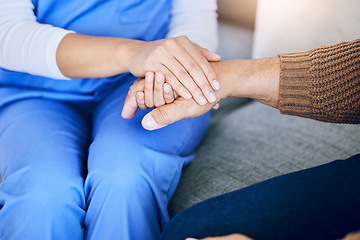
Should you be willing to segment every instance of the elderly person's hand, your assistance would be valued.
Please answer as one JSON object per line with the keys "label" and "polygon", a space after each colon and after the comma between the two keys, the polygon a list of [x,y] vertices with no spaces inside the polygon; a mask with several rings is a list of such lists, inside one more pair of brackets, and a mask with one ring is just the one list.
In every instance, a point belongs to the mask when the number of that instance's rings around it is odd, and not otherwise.
{"label": "elderly person's hand", "polygon": [[[279,86],[280,62],[278,57],[273,58],[252,60],[233,60],[216,63],[211,63],[212,68],[219,78],[221,89],[215,92],[218,100],[228,97],[245,97],[252,98],[260,102],[268,105],[277,108],[279,104]],[[200,106],[193,99],[187,100],[181,97],[172,103],[159,107],[155,109],[144,117],[142,124],[145,129],[152,130],[158,129],[185,118],[190,118],[199,116],[204,114],[216,106],[217,102],[210,103]],[[134,100],[132,104],[124,104],[131,108],[138,108]]]}
{"label": "elderly person's hand", "polygon": [[[129,119],[134,117],[138,109],[139,108],[143,110],[150,108],[164,106],[162,105],[173,103],[176,97],[177,100],[172,107],[170,107],[169,114],[174,118],[173,121],[177,120],[173,117],[177,115],[170,112],[176,111],[180,108],[181,114],[178,115],[180,119],[185,118],[195,117],[204,114],[212,108],[217,109],[219,105],[216,102],[212,104],[208,104],[205,106],[201,106],[196,103],[193,99],[187,100],[183,98],[178,96],[172,89],[171,85],[164,83],[164,76],[161,72],[156,73],[156,77],[160,80],[152,81],[151,80],[154,77],[152,73],[148,72],[146,76],[150,76],[150,81],[146,78],[147,79],[140,79],[136,80],[130,88],[126,99],[124,105],[122,112],[122,118]],[[189,115],[185,115],[184,107],[186,107],[189,111],[188,110]],[[167,111],[163,112],[167,114]],[[194,115],[190,114],[193,113]]]}

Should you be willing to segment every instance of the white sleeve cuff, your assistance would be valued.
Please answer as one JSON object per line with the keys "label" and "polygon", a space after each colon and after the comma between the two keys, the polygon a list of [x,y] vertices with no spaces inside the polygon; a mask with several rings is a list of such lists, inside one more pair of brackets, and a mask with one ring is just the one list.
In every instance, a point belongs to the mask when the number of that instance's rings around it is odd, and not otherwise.
{"label": "white sleeve cuff", "polygon": [[173,0],[172,13],[172,17],[169,28],[169,31],[166,38],[177,37],[182,35],[186,35],[190,40],[196,44],[213,52],[217,51],[218,39],[218,31],[217,14],[216,12],[217,8],[217,4],[216,0]]}

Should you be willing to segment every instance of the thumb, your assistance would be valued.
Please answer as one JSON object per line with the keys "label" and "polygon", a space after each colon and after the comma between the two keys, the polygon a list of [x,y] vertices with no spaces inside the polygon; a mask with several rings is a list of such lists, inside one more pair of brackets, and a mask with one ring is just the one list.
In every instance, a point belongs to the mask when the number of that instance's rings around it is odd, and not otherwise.
{"label": "thumb", "polygon": [[201,116],[213,108],[216,103],[209,103],[202,106],[197,104],[193,98],[188,100],[180,97],[173,102],[162,106],[153,110],[149,113],[143,118],[142,123],[143,127],[148,130],[153,130],[158,129],[185,118],[191,118]]}
{"label": "thumb", "polygon": [[134,117],[137,111],[138,107],[136,100],[136,98],[135,94],[129,94],[126,98],[122,111],[121,116],[125,119],[130,119]]}
{"label": "thumb", "polygon": [[181,107],[175,102],[168,104],[157,108],[146,114],[142,121],[142,124],[145,129],[150,130],[155,130],[166,126],[172,123],[180,120],[187,117],[184,111],[180,109]]}
{"label": "thumb", "polygon": [[221,56],[215,53],[211,52],[207,49],[205,48],[201,48],[200,50],[202,54],[207,60],[207,61],[212,62],[219,62],[221,60]]}

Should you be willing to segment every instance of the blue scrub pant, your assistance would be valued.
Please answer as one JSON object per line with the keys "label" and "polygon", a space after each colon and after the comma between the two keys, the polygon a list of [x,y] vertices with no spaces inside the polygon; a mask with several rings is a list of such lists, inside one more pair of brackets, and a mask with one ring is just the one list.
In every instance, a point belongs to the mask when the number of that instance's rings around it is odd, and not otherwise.
{"label": "blue scrub pant", "polygon": [[342,239],[347,233],[360,230],[360,154],[343,161],[335,161],[324,165],[274,178],[239,190],[216,197],[200,203],[181,212],[173,218],[165,228],[161,236],[160,240],[183,240],[188,237],[203,238],[210,236],[220,236],[235,233],[241,233],[257,240],[329,240]]}
{"label": "blue scrub pant", "polygon": [[168,222],[167,205],[177,185],[183,165],[189,162],[193,159],[195,149],[205,134],[209,120],[209,115],[179,122],[157,131],[148,131],[142,128],[140,121],[147,111],[139,111],[133,120],[125,120],[120,116],[124,100],[131,83],[125,83],[113,90],[108,96],[98,103],[75,103],[42,99],[25,99],[11,103],[0,110],[0,168],[3,182],[0,186],[0,239],[13,240],[50,239],[81,240],[84,228],[85,239],[107,240],[122,239],[147,240],[158,239],[163,225]]}

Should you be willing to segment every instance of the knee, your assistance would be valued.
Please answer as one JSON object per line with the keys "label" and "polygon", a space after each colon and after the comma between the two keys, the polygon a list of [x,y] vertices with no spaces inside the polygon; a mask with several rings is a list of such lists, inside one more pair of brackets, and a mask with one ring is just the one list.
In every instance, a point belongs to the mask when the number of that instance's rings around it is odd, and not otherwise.
{"label": "knee", "polygon": [[[125,169],[114,169],[105,171],[105,170],[93,172],[89,172],[86,182],[86,185],[90,185],[89,187],[95,190],[104,196],[111,196],[123,198],[125,195],[127,199],[131,196],[139,195],[143,195],[147,192],[146,189],[150,189],[152,179],[148,176],[138,168],[127,168]],[[137,190],[142,189],[141,192]]]}
{"label": "knee", "polygon": [[67,209],[70,211],[81,208],[85,210],[85,200],[83,188],[83,181],[80,176],[76,179],[69,179],[69,177],[45,171],[36,171],[38,170],[27,168],[14,173],[5,180],[3,184],[11,189],[14,197],[7,199],[17,204],[19,209],[23,209],[26,214],[34,214],[36,215],[40,212],[48,214],[49,216],[61,213],[61,215],[65,214]]}

